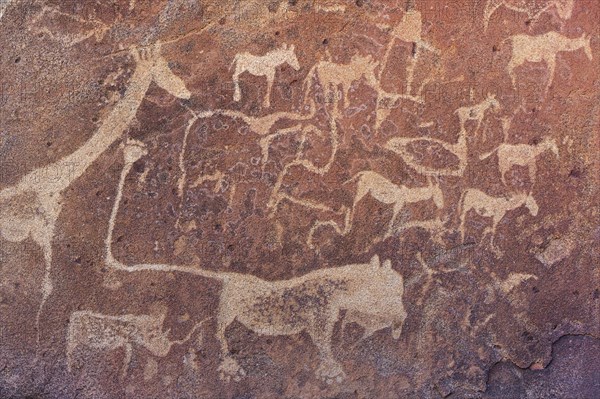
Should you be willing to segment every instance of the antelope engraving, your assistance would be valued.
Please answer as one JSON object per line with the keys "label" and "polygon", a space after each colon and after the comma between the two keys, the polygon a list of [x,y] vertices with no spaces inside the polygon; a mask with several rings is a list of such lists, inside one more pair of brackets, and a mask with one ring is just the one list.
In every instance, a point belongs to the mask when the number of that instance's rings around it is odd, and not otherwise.
{"label": "antelope engraving", "polygon": [[196,324],[183,339],[171,341],[168,337],[171,329],[163,330],[163,323],[167,313],[162,313],[158,315],[136,315],[132,314],[118,315],[108,315],[86,311],[77,311],[71,314],[67,335],[67,366],[70,373],[74,363],[74,352],[80,347],[104,351],[110,351],[123,348],[125,352],[120,378],[124,379],[127,374],[134,347],[143,347],[156,357],[164,357],[168,355],[173,345],[183,344],[188,341],[196,330],[201,326],[204,321]]}
{"label": "antelope engraving", "polygon": [[394,227],[397,216],[406,204],[429,200],[433,200],[438,209],[444,208],[444,201],[443,194],[439,186],[431,181],[428,186],[420,187],[414,187],[398,186],[383,176],[373,171],[363,171],[358,173],[347,182],[357,181],[357,190],[353,202],[350,220],[353,220],[356,207],[362,198],[369,194],[378,201],[387,204],[393,204],[393,212],[386,236],[390,236],[394,231]]}
{"label": "antelope engraving", "polygon": [[512,144],[502,143],[493,150],[480,156],[480,160],[486,159],[497,152],[498,162],[498,166],[502,181],[506,186],[505,174],[514,166],[527,166],[531,182],[535,182],[537,170],[536,161],[539,156],[549,150],[557,157],[559,157],[559,152],[557,144],[553,138],[546,137],[540,142],[534,145],[522,144]]}
{"label": "antelope engraving", "polygon": [[306,103],[310,91],[311,83],[316,79],[321,86],[327,100],[332,98],[336,105],[338,100],[337,91],[338,87],[342,86],[343,102],[343,108],[347,108],[349,90],[352,83],[361,79],[365,78],[369,86],[380,92],[379,83],[375,74],[375,68],[380,64],[374,61],[372,55],[362,56],[356,54],[352,56],[350,63],[346,64],[340,64],[329,61],[320,61],[311,68],[304,81],[303,88],[305,95],[304,102]]}
{"label": "antelope engraving", "polygon": [[481,216],[492,218],[492,226],[485,229],[483,235],[482,240],[487,234],[491,235],[491,244],[492,250],[499,256],[501,253],[494,244],[494,237],[499,222],[503,219],[507,212],[518,208],[522,206],[526,206],[532,216],[537,216],[539,208],[534,198],[531,194],[517,193],[507,198],[501,197],[500,198],[491,196],[477,189],[471,188],[465,191],[460,198],[458,212],[460,216],[460,228],[461,238],[464,243],[465,229],[465,222],[467,214],[471,209]]}
{"label": "antelope engraving", "polygon": [[0,233],[3,238],[12,242],[21,242],[30,237],[42,250],[45,262],[45,272],[42,288],[42,298],[36,319],[39,340],[39,318],[44,305],[52,291],[51,271],[52,257],[52,241],[55,231],[55,226],[63,205],[62,192],[78,179],[97,158],[127,131],[152,81],[177,98],[188,99],[191,95],[183,81],[172,73],[166,62],[160,54],[160,44],[156,44],[153,48],[132,49],[131,53],[137,65],[125,93],[90,139],[74,152],[51,164],[34,170],[26,175],[14,186],[8,187],[0,191]]}
{"label": "antelope engraving", "polygon": [[499,7],[504,6],[509,9],[518,12],[527,14],[528,18],[533,21],[535,21],[544,13],[549,11],[554,7],[559,17],[564,20],[570,19],[573,11],[575,0],[492,0],[488,0],[484,12],[484,29],[487,30],[489,23],[491,17]]}
{"label": "antelope engraving", "polygon": [[239,77],[242,73],[247,72],[255,76],[265,76],[267,80],[267,90],[262,104],[266,108],[270,107],[270,97],[277,67],[286,63],[296,70],[301,69],[295,53],[295,45],[288,46],[284,43],[280,48],[274,49],[262,56],[258,56],[245,52],[236,54],[232,63],[230,69],[235,65],[235,69],[232,78],[235,86],[233,99],[237,102],[241,100],[241,92],[239,84]]}
{"label": "antelope engraving", "polygon": [[507,70],[512,81],[513,87],[516,87],[516,78],[515,69],[523,64],[527,61],[532,62],[545,62],[547,66],[549,74],[545,88],[545,92],[547,93],[553,81],[556,64],[556,57],[559,52],[572,51],[583,49],[590,62],[593,58],[590,43],[590,36],[584,34],[578,38],[568,38],[557,32],[551,31],[544,34],[533,36],[521,34],[512,36],[506,39],[512,41],[512,56],[507,66]]}

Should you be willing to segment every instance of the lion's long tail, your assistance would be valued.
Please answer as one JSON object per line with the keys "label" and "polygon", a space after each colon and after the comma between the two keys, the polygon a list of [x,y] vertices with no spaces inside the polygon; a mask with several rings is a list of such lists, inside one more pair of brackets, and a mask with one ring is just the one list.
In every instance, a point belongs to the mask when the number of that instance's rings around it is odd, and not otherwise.
{"label": "lion's long tail", "polygon": [[228,273],[203,269],[196,266],[186,266],[162,264],[147,264],[125,265],[115,261],[112,266],[117,269],[129,272],[149,271],[168,272],[177,272],[191,274],[211,279],[215,279],[221,281],[227,280],[231,274]]}

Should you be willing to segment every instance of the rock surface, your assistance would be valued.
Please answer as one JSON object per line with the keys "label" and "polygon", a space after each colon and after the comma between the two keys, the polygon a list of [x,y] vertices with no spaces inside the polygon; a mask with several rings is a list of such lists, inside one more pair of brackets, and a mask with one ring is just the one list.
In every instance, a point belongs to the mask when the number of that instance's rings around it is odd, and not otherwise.
{"label": "rock surface", "polygon": [[595,0],[375,0],[271,1],[119,0],[109,2],[46,0],[0,0],[0,398],[600,398],[599,374],[600,304],[600,210],[599,206],[600,146],[600,3]]}

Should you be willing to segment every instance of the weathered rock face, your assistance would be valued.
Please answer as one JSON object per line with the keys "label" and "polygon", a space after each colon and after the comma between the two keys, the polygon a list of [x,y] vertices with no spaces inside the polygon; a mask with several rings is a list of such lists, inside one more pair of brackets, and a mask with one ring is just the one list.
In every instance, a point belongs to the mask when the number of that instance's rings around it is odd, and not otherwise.
{"label": "weathered rock face", "polygon": [[179,0],[92,2],[12,0],[0,2],[1,91],[0,128],[0,398],[321,398],[459,398],[600,397],[598,351],[600,334],[599,205],[600,4],[596,0],[234,1]]}

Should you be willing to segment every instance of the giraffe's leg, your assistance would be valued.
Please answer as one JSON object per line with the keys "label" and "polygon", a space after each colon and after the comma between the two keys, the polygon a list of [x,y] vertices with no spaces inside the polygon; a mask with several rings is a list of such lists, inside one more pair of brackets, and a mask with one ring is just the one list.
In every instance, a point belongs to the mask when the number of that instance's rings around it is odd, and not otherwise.
{"label": "giraffe's leg", "polygon": [[495,242],[495,238],[497,227],[504,214],[502,214],[500,218],[499,216],[501,215],[495,216],[494,215],[492,227],[485,230],[488,230],[491,237],[490,238],[490,246],[492,250],[496,256],[500,256],[502,255],[502,251],[496,246]]}

